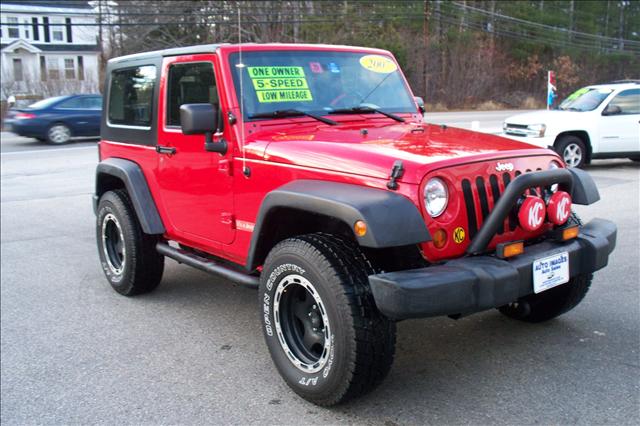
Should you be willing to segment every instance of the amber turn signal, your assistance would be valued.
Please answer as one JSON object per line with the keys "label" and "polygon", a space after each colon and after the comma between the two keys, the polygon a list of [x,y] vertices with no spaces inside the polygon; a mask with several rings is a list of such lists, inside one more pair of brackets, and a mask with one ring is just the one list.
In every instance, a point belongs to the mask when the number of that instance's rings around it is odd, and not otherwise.
{"label": "amber turn signal", "polygon": [[355,222],[354,226],[354,230],[355,234],[359,237],[362,237],[366,235],[367,231],[367,226],[365,222],[361,220],[359,220]]}
{"label": "amber turn signal", "polygon": [[516,241],[518,242],[503,243],[498,245],[496,249],[496,254],[499,258],[503,259],[508,258],[522,254],[524,251],[524,245],[522,241]]}
{"label": "amber turn signal", "polygon": [[579,233],[579,226],[575,225],[577,226],[573,226],[563,229],[562,232],[562,240],[565,241],[572,239],[577,237]]}
{"label": "amber turn signal", "polygon": [[434,232],[434,233],[432,237],[432,240],[435,247],[439,249],[443,247],[444,247],[447,241],[447,235],[445,230],[443,229],[439,229]]}

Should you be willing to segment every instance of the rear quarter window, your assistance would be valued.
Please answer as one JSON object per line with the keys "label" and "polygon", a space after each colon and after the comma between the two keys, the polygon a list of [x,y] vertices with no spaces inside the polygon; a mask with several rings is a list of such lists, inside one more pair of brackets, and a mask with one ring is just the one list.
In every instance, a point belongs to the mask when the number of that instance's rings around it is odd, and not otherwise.
{"label": "rear quarter window", "polygon": [[145,65],[136,67],[120,69],[112,71],[111,82],[108,105],[108,125],[119,125],[139,127],[150,127],[152,120],[152,113],[153,95],[156,82],[156,67],[152,65]]}

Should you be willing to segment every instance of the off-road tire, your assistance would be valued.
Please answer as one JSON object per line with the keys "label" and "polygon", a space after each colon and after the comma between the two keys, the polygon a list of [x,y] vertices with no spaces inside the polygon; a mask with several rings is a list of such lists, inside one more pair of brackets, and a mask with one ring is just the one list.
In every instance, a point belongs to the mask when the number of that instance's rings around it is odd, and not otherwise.
{"label": "off-road tire", "polygon": [[[155,246],[159,237],[145,234],[142,230],[138,221],[127,192],[123,190],[107,191],[99,200],[97,215],[96,230],[98,252],[102,268],[107,278],[114,290],[123,295],[130,296],[149,292],[155,289],[161,281],[164,267],[164,257],[157,252]],[[120,245],[112,241],[123,241]]]}
{"label": "off-road tire", "polygon": [[46,139],[47,143],[55,145],[60,145],[68,143],[71,141],[72,133],[71,129],[67,125],[63,123],[53,123],[47,130],[47,137]]}
{"label": "off-road tire", "polygon": [[[567,166],[570,167],[582,168],[586,164],[588,155],[585,143],[583,140],[576,136],[570,135],[564,135],[555,143],[555,150],[561,157]],[[576,160],[574,156],[570,155],[576,150],[579,150],[580,159]]]}
{"label": "off-road tire", "polygon": [[[501,313],[511,318],[534,323],[546,321],[561,315],[571,310],[575,307],[584,299],[591,285],[593,274],[583,274],[573,278],[567,283],[537,294],[532,294],[525,297],[514,303],[498,308]],[[582,222],[578,215],[572,211],[567,224],[581,226]]]}
{"label": "off-road tire", "polygon": [[[262,324],[266,343],[276,367],[287,384],[301,397],[318,405],[329,406],[341,403],[370,391],[384,379],[392,365],[395,349],[395,323],[382,315],[377,309],[369,289],[367,276],[375,272],[356,244],[336,236],[325,234],[309,234],[282,241],[273,248],[266,259],[260,280],[259,297]],[[318,296],[328,321],[328,330],[321,328],[326,338],[322,340],[324,346],[329,340],[330,348],[325,347],[316,365],[319,370],[314,373],[296,366],[290,357],[296,354],[295,332],[287,333],[285,326],[285,298],[296,300],[301,305],[300,299],[295,299],[293,294],[300,294],[300,284],[296,288],[296,283],[305,282],[311,284]],[[296,319],[297,330],[306,330],[302,322]],[[281,286],[288,282],[294,283],[284,288],[290,291],[289,297]],[[280,339],[292,345],[287,352]],[[320,362],[325,355],[325,364]],[[276,305],[279,312],[276,319]]]}

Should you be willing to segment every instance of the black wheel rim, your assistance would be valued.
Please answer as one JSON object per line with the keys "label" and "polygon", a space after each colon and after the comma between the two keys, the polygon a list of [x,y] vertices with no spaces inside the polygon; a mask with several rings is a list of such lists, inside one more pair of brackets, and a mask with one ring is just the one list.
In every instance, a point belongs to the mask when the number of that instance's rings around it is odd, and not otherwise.
{"label": "black wheel rim", "polygon": [[104,255],[108,265],[112,272],[117,275],[121,274],[124,268],[126,251],[122,230],[120,225],[116,217],[110,213],[104,217],[102,225],[102,242]]}
{"label": "black wheel rim", "polygon": [[277,333],[281,345],[287,356],[297,367],[306,372],[316,372],[323,368],[326,363],[331,346],[329,322],[326,310],[316,290],[310,282],[301,276],[289,275],[282,280],[278,286],[274,298],[275,307],[274,312]]}

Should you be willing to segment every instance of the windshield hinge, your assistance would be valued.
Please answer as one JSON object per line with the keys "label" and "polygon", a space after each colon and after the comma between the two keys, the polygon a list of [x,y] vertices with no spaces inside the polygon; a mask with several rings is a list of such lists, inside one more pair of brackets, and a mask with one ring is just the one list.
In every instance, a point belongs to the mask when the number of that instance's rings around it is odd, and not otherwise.
{"label": "windshield hinge", "polygon": [[403,176],[404,171],[403,164],[401,160],[396,160],[392,168],[389,182],[387,183],[387,187],[392,190],[396,190],[398,187],[396,180]]}

